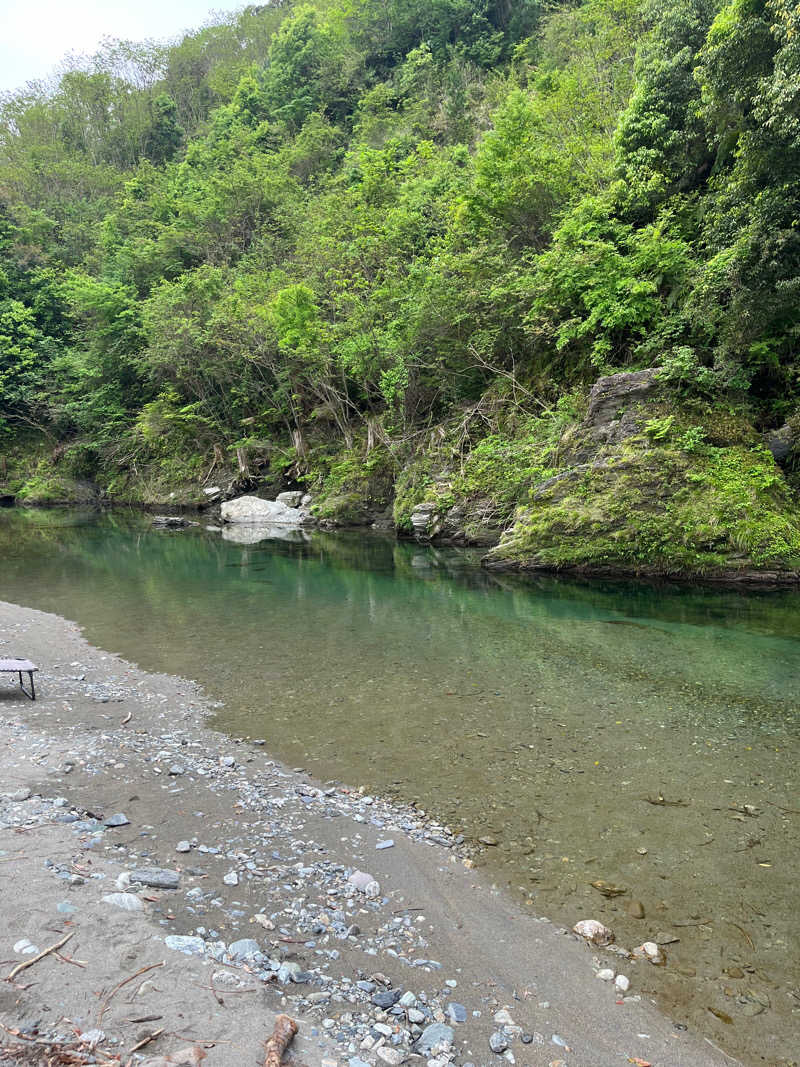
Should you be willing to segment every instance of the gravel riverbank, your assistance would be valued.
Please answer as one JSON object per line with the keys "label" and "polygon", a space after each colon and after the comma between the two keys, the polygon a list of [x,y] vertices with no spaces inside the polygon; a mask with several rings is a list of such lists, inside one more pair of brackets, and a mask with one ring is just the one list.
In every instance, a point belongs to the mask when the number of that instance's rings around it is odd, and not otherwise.
{"label": "gravel riverbank", "polygon": [[[71,1050],[73,1063],[199,1063],[224,1067],[263,1062],[263,1045],[277,1012],[289,1012],[300,1028],[289,1059],[315,1067],[515,1065],[522,1067],[609,1067],[630,1062],[661,1067],[710,1067],[737,1062],[657,1012],[647,997],[649,960],[631,960],[624,949],[591,946],[540,916],[525,915],[471,864],[468,846],[424,814],[338,783],[321,783],[272,761],[260,740],[236,742],[203,725],[208,703],[193,682],[147,673],[86,643],[77,626],[56,616],[0,602],[0,655],[29,657],[40,666],[35,704],[13,689],[11,675],[0,677],[0,874],[4,920],[0,929],[0,1063],[45,1063],[48,1044]],[[69,935],[63,946],[7,979],[12,970]],[[185,1049],[184,1059],[161,1059]]]}

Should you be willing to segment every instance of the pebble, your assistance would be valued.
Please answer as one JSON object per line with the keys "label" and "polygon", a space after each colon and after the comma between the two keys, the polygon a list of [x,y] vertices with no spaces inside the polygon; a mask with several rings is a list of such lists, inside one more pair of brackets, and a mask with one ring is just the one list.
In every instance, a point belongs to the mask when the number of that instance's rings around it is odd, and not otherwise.
{"label": "pebble", "polygon": [[655,965],[663,965],[667,960],[658,945],[655,942],[649,941],[633,949],[633,958],[645,958]]}
{"label": "pebble", "polygon": [[626,993],[630,987],[630,980],[624,975],[618,974],[615,979],[615,987],[619,993]]}
{"label": "pebble", "polygon": [[379,841],[376,845],[376,850],[382,850],[394,847],[394,839],[386,839],[388,840]]}
{"label": "pebble", "polygon": [[13,951],[18,954],[29,955],[39,953],[39,948],[27,939],[21,939],[14,944]]}
{"label": "pebble", "polygon": [[161,889],[177,889],[180,881],[179,873],[172,870],[152,867],[135,869],[130,872],[131,881],[136,882],[149,887]]}
{"label": "pebble", "polygon": [[401,997],[398,1003],[403,1007],[408,1008],[413,1008],[417,1002],[417,995],[411,991],[406,991]]}
{"label": "pebble", "polygon": [[626,913],[629,917],[637,919],[645,919],[645,911],[644,906],[640,900],[636,899],[630,899],[625,906]]}
{"label": "pebble", "polygon": [[104,825],[111,828],[125,826],[131,823],[124,813],[117,813],[104,820]]}
{"label": "pebble", "polygon": [[362,892],[370,899],[377,898],[380,894],[380,886],[373,876],[365,872],[356,870],[349,876],[348,881],[353,887]]}
{"label": "pebble", "polygon": [[456,1002],[450,1002],[447,1006],[447,1012],[451,1022],[456,1023],[464,1023],[467,1019],[467,1011],[465,1006]]}
{"label": "pebble", "polygon": [[250,958],[261,953],[261,948],[256,940],[247,938],[238,940],[230,944],[228,948],[228,954],[233,958],[239,960]]}
{"label": "pebble", "polygon": [[192,847],[190,842],[186,840],[181,840],[176,846],[176,852],[182,853],[186,853],[190,852]]}
{"label": "pebble", "polygon": [[596,977],[602,981],[613,981],[615,977],[615,973],[612,969],[608,968],[603,968],[597,972]]}
{"label": "pebble", "polygon": [[10,801],[17,802],[22,802],[28,800],[32,794],[30,789],[26,788],[22,788],[6,795]]}
{"label": "pebble", "polygon": [[435,1047],[452,1045],[454,1037],[454,1030],[449,1026],[443,1023],[432,1023],[424,1029],[414,1045],[415,1051],[424,1054],[431,1052]]}
{"label": "pebble", "polygon": [[223,883],[228,886],[237,886],[239,883],[239,879],[238,875],[236,871],[230,871],[224,875],[223,879]]}
{"label": "pebble", "polygon": [[174,764],[169,767],[168,775],[175,776],[181,776],[185,774],[185,769],[182,765],[178,764]]}
{"label": "pebble", "polygon": [[614,933],[600,921],[592,919],[578,921],[572,928],[573,932],[582,937],[589,942],[600,945],[605,945],[614,941]]}
{"label": "pebble", "polygon": [[508,1047],[508,1041],[505,1035],[502,1031],[495,1031],[489,1038],[489,1047],[492,1052],[499,1055],[503,1053]]}
{"label": "pebble", "polygon": [[398,990],[388,990],[376,992],[371,998],[371,1002],[376,1006],[385,1009],[392,1007],[399,1001],[402,995],[402,991]]}
{"label": "pebble", "polygon": [[230,756],[224,756],[219,759],[219,763],[221,767],[228,768],[232,768],[236,765],[236,761],[234,757]]}
{"label": "pebble", "polygon": [[165,946],[173,950],[182,952],[187,955],[196,954],[203,954],[205,950],[205,942],[201,937],[177,935],[168,935],[165,939]]}

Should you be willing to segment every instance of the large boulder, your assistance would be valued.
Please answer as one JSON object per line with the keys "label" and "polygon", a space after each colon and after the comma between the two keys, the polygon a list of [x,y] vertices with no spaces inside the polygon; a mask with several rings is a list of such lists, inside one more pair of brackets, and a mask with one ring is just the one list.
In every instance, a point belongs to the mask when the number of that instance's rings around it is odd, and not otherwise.
{"label": "large boulder", "polygon": [[279,500],[267,500],[251,495],[247,495],[225,502],[221,506],[221,516],[224,523],[265,524],[294,527],[308,525],[313,521],[309,511],[305,508],[290,506]]}

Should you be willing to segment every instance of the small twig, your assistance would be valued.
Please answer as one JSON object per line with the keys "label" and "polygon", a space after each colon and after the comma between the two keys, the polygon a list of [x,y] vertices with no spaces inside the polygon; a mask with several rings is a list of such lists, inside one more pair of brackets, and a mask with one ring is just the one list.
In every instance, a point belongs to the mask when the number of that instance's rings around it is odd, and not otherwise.
{"label": "small twig", "polygon": [[129,711],[125,718],[121,721],[121,725],[125,725],[131,720],[132,716],[132,711]]}
{"label": "small twig", "polygon": [[60,952],[56,951],[55,954],[57,958],[63,962],[77,966],[84,969],[87,965],[87,961],[81,961],[64,955]]}
{"label": "small twig", "polygon": [[750,949],[753,951],[755,950],[755,946],[753,940],[746,930],[741,926],[737,923],[728,920],[729,925],[730,925],[737,929],[744,937],[749,945]]}
{"label": "small twig", "polygon": [[142,968],[129,977],[118,983],[107,996],[103,1002],[98,1017],[98,1027],[100,1026],[104,1014],[108,1007],[110,1001],[113,997],[123,986],[132,981],[138,976],[151,970],[165,966],[165,960]]}
{"label": "small twig", "polygon": [[128,1055],[131,1055],[137,1051],[158,1038],[164,1032],[164,1028],[160,1028],[144,1038],[131,1048]]}
{"label": "small twig", "polygon": [[74,936],[75,931],[71,931],[61,940],[48,948],[29,960],[23,961],[13,968],[5,980],[9,982],[13,980],[18,973],[34,964],[48,955],[58,950],[69,940]]}
{"label": "small twig", "polygon": [[771,806],[775,807],[779,810],[785,813],[790,814],[795,814],[800,815],[800,810],[796,809],[787,808],[777,804],[768,800],[764,801]]}

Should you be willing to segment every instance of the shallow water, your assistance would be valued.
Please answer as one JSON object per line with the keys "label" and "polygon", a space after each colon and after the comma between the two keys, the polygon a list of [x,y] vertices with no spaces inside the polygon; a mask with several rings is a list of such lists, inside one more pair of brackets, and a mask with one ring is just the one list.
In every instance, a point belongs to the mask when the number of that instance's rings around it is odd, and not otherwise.
{"label": "shallow water", "polygon": [[[626,965],[636,992],[654,991],[671,1014],[755,1063],[795,1064],[800,1030],[800,995],[795,912],[799,871],[797,769],[800,752],[800,593],[785,590],[747,593],[673,585],[518,579],[485,573],[476,553],[426,548],[367,535],[314,535],[241,544],[208,530],[154,531],[145,516],[5,511],[0,512],[0,597],[64,615],[81,622],[91,643],[115,650],[143,667],[193,677],[225,703],[216,725],[240,736],[264,738],[273,753],[316,774],[417,801],[470,838],[496,838],[480,859],[534,911],[570,925],[583,916],[602,918],[628,947],[664,934],[668,966]],[[627,889],[609,900],[590,885],[598,879]],[[625,909],[633,897],[644,904],[645,919],[630,918]]]}

